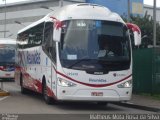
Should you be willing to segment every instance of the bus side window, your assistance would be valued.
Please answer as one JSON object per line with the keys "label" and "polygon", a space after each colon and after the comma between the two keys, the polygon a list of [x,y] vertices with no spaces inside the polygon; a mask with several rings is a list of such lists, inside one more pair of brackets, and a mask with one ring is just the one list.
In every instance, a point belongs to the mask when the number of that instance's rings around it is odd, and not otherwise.
{"label": "bus side window", "polygon": [[18,44],[17,42],[18,45],[18,48],[21,48],[22,49],[27,47],[28,41],[28,33],[26,32],[24,32],[20,34],[19,35],[17,39]]}
{"label": "bus side window", "polygon": [[57,42],[53,41],[53,22],[48,22],[46,23],[45,24],[44,34],[44,38],[43,45],[44,49],[52,60],[55,62],[56,62],[56,43]]}
{"label": "bus side window", "polygon": [[42,23],[34,27],[28,31],[28,43],[30,47],[32,47],[40,45],[42,42],[43,35],[42,37],[43,33],[44,23]]}

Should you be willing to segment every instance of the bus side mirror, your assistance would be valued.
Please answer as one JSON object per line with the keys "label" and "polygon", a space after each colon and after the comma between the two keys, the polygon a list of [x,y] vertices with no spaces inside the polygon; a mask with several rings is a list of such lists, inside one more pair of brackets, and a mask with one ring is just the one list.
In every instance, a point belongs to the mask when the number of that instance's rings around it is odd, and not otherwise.
{"label": "bus side mirror", "polygon": [[134,36],[134,40],[135,46],[137,46],[141,45],[141,34],[139,34],[136,30],[134,33],[133,31]]}
{"label": "bus side mirror", "polygon": [[[53,40],[57,42],[60,42],[61,38],[62,24],[62,22],[56,19],[54,23],[54,29],[53,33],[54,31],[53,36]],[[55,19],[55,18],[54,17],[54,19]]]}
{"label": "bus side mirror", "polygon": [[136,47],[137,46],[141,45],[141,30],[140,29],[137,25],[130,23],[125,24],[127,25],[128,29],[130,29],[133,33],[134,37],[134,41]]}
{"label": "bus side mirror", "polygon": [[53,40],[57,42],[60,42],[61,36],[61,32],[62,28],[58,28],[58,30],[55,26],[53,33],[54,31],[53,36]]}

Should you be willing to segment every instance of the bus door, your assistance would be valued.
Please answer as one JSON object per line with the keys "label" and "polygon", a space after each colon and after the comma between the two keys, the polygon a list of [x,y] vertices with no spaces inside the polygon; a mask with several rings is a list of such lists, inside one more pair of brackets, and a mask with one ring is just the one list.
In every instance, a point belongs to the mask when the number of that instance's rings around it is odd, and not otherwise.
{"label": "bus door", "polygon": [[[50,91],[49,95],[51,95],[52,97],[53,94],[56,95],[56,43],[57,42],[53,41],[53,22],[47,22],[45,23],[44,38],[43,49],[47,56],[46,59],[46,65],[49,64],[52,66],[49,68],[47,68],[48,70],[49,79],[51,79],[47,82],[49,83],[47,84],[50,89]],[[49,70],[50,68],[50,72]]]}

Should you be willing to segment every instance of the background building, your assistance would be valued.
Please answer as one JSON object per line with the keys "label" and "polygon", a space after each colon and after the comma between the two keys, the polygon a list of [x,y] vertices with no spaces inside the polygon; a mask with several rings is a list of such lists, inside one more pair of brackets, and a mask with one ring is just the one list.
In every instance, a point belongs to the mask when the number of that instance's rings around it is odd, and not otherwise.
{"label": "background building", "polygon": [[[143,0],[86,0],[86,2],[91,3],[99,4],[107,7],[113,11],[119,14],[124,17],[127,17],[128,15],[128,10],[130,7],[130,14],[137,15],[138,15],[142,16],[143,14]],[[128,6],[128,1],[130,6],[129,8]]]}
{"label": "background building", "polygon": [[[19,2],[5,5],[5,3],[2,5],[0,5],[0,38],[4,37],[8,37],[16,39],[17,32],[24,27],[34,22],[43,17],[53,10],[54,10],[60,7],[61,5],[61,4],[60,0],[29,0],[31,1]],[[68,0],[66,1],[64,0],[63,4],[65,5],[82,2],[85,2],[85,0]],[[41,7],[43,6],[47,6],[51,9],[45,9]],[[6,15],[6,20],[5,17],[5,13]]]}
{"label": "background building", "polygon": [[[145,5],[144,6],[144,12],[143,10],[145,16],[146,11],[147,13],[147,14],[152,16],[153,18],[153,6]],[[160,23],[160,9],[159,6],[156,10],[156,21]]]}

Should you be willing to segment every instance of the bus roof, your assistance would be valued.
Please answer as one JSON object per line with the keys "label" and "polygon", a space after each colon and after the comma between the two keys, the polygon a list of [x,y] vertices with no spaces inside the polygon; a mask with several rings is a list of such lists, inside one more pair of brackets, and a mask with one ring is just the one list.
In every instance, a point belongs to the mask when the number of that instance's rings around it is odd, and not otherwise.
{"label": "bus roof", "polygon": [[124,22],[120,16],[116,13],[112,12],[107,8],[103,6],[95,4],[85,3],[81,3],[77,4],[67,5],[61,8],[56,8],[58,9],[50,13],[43,18],[18,31],[18,34],[22,32],[39,24],[46,21],[52,21],[51,16],[56,18],[61,21],[67,20],[78,19],[83,19],[100,20],[112,21],[119,22],[124,23]]}
{"label": "bus roof", "polygon": [[16,44],[16,40],[15,39],[5,38],[0,38],[0,44]]}

